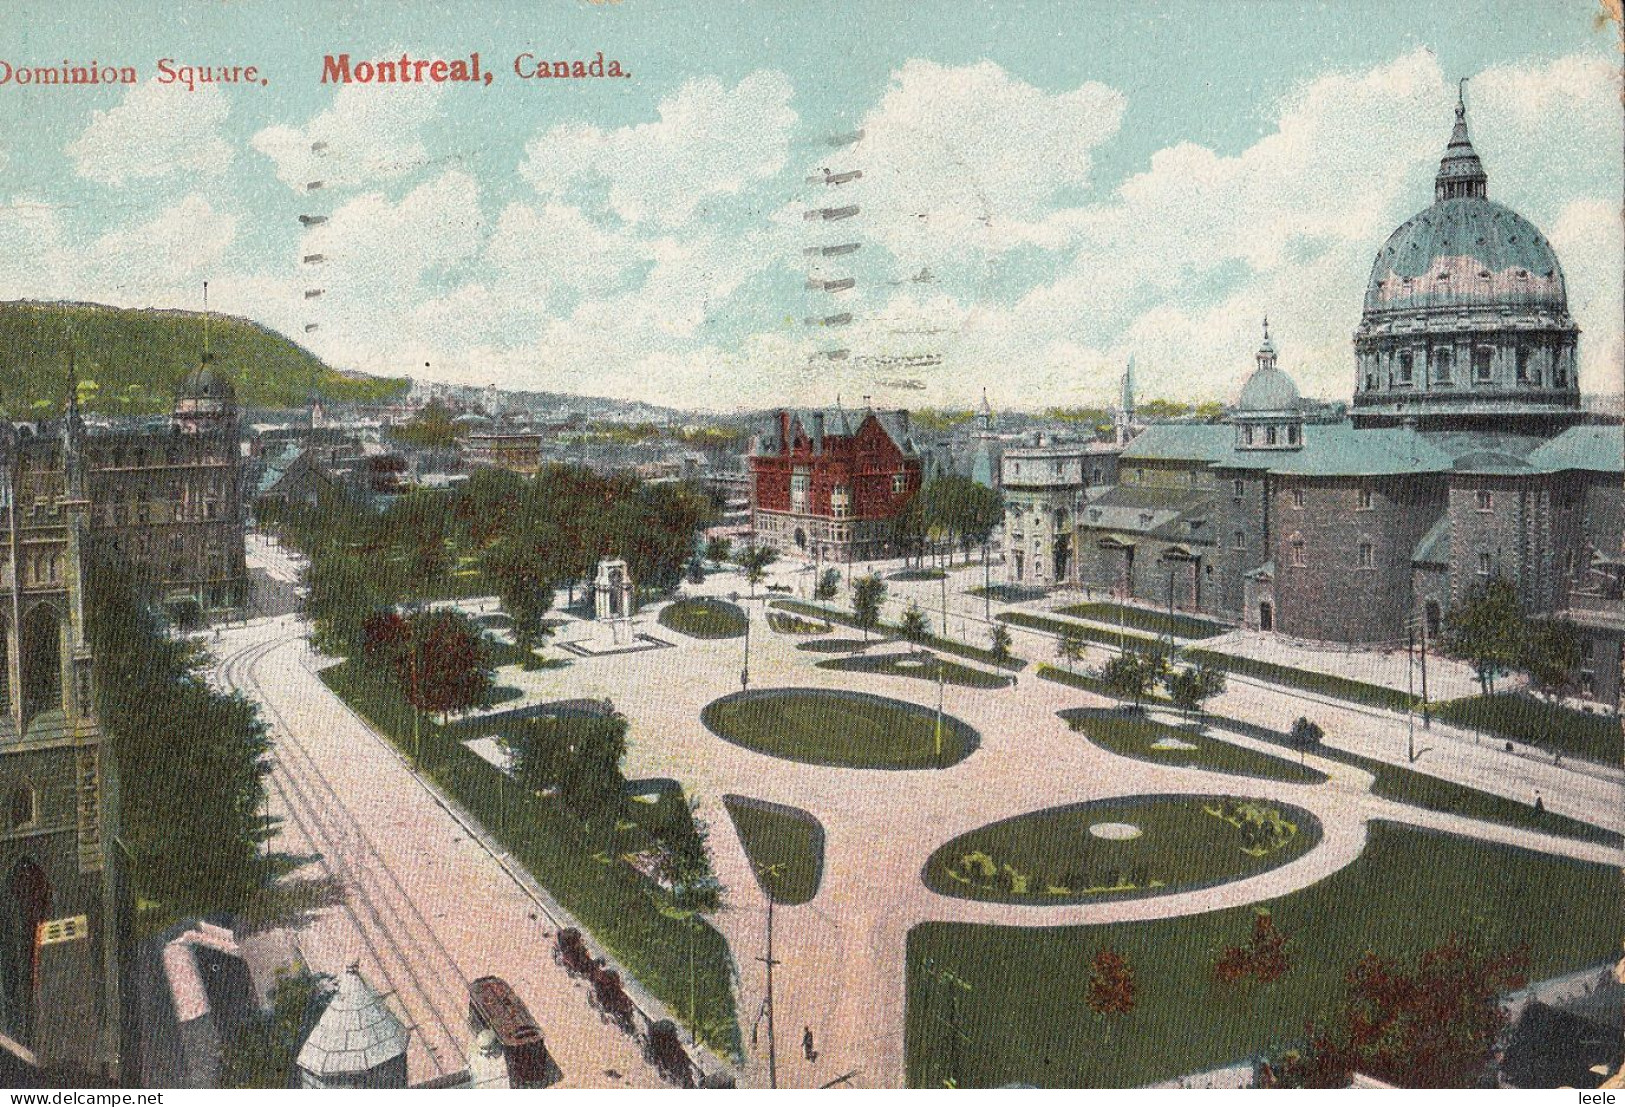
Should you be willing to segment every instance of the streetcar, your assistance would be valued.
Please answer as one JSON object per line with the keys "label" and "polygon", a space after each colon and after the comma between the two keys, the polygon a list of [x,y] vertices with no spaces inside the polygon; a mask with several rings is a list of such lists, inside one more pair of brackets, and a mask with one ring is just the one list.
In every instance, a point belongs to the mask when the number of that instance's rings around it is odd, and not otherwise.
{"label": "streetcar", "polygon": [[506,981],[496,976],[486,976],[475,980],[469,986],[471,1028],[477,1033],[483,1029],[490,1029],[503,1051],[509,1078],[511,1088],[543,1088],[548,1082],[549,1057],[542,1033],[525,1004]]}

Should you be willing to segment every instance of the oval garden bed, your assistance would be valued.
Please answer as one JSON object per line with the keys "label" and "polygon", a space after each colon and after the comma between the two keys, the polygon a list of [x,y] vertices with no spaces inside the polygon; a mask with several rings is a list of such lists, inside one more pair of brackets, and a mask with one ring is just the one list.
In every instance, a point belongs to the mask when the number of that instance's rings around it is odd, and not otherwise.
{"label": "oval garden bed", "polygon": [[1320,840],[1319,820],[1303,809],[1278,802],[1223,796],[1144,795],[1083,803],[1037,811],[980,827],[957,837],[933,852],[922,875],[931,890],[954,897],[1022,905],[1056,905],[1161,895],[1213,886],[1267,871],[1302,856]]}
{"label": "oval garden bed", "polygon": [[803,763],[850,768],[901,770],[948,767],[966,758],[980,743],[977,731],[946,713],[939,717],[934,709],[884,697],[842,690],[799,688],[745,690],[714,701],[703,709],[702,720],[709,730],[728,742],[765,754]]}
{"label": "oval garden bed", "polygon": [[695,638],[708,639],[723,639],[743,637],[747,626],[745,611],[735,604],[722,600],[707,598],[694,598],[673,602],[661,610],[658,618],[661,625]]}

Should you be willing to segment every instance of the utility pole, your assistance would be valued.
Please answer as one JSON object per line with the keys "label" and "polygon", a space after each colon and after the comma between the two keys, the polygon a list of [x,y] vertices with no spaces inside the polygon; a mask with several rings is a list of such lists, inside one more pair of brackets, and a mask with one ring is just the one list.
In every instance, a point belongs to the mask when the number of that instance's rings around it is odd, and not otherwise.
{"label": "utility pole", "polygon": [[945,664],[939,656],[937,660],[938,674],[938,696],[935,725],[935,756],[938,767],[942,768],[943,742],[942,744],[945,677]]}
{"label": "utility pole", "polygon": [[1167,601],[1168,627],[1167,635],[1168,645],[1167,655],[1171,665],[1174,653],[1173,617],[1174,611],[1174,588],[1176,569],[1170,564],[1168,572]]}
{"label": "utility pole", "polygon": [[990,548],[988,540],[983,542],[984,567],[984,621],[991,624],[991,612],[990,608],[991,602],[990,588],[991,584],[990,573]]}
{"label": "utility pole", "polygon": [[750,608],[748,602],[744,610],[745,616],[744,653],[743,666],[741,676],[742,690],[748,690],[749,678],[750,622]]}
{"label": "utility pole", "polygon": [[775,1013],[773,969],[778,962],[773,958],[773,926],[775,895],[772,887],[782,870],[782,866],[776,864],[762,867],[758,872],[767,896],[766,943],[766,956],[758,959],[765,962],[767,995],[765,1002],[768,1036],[768,1053],[770,1088],[777,1089]]}
{"label": "utility pole", "polygon": [[1431,729],[1431,714],[1429,700],[1427,673],[1428,631],[1427,618],[1424,612],[1421,622],[1421,687],[1422,707],[1424,728]]}
{"label": "utility pole", "polygon": [[1416,761],[1415,743],[1414,661],[1415,632],[1411,631],[1407,637],[1407,690],[1408,760],[1412,763]]}
{"label": "utility pole", "polygon": [[946,570],[941,579],[942,634],[943,639],[948,638],[948,615],[946,595],[947,595],[947,581]]}

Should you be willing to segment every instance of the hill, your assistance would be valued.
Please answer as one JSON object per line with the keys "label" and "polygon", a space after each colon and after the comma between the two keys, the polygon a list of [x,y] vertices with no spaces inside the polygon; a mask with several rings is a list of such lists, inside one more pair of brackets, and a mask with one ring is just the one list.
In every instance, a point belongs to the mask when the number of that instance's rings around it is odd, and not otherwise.
{"label": "hill", "polygon": [[[198,365],[204,342],[204,314],[190,311],[116,308],[86,303],[0,301],[0,413],[13,418],[34,418],[55,412],[63,402],[68,348],[74,349],[85,409],[113,414],[145,414],[169,411],[181,380]],[[395,395],[405,387],[406,381],[343,373],[330,367],[300,345],[250,320],[210,313],[207,327],[214,368],[232,382],[243,406],[251,408],[298,408],[314,394],[329,402],[367,402]]]}

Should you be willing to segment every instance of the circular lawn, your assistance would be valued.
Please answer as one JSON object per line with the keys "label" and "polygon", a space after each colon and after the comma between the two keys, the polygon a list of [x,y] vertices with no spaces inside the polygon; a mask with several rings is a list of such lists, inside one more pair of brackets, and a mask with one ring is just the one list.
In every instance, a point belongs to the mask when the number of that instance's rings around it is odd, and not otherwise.
{"label": "circular lawn", "polygon": [[961,898],[1022,905],[1056,905],[1161,895],[1212,886],[1265,872],[1300,857],[1318,842],[1321,832],[1317,818],[1301,808],[1272,801],[1208,795],[1143,795],[1082,803],[1038,811],[983,826],[953,839],[930,855],[923,874],[927,886],[939,893]]}
{"label": "circular lawn", "polygon": [[979,735],[972,727],[949,715],[938,716],[935,709],[864,693],[827,689],[781,688],[750,690],[729,695],[706,705],[701,718],[708,729],[728,742],[762,753],[802,763],[850,768],[899,770],[948,767],[964,759],[979,745]]}
{"label": "circular lawn", "polygon": [[673,602],[661,610],[658,618],[661,625],[695,638],[708,639],[725,639],[742,637],[746,632],[746,614],[739,606],[726,601],[708,598],[694,598]]}

